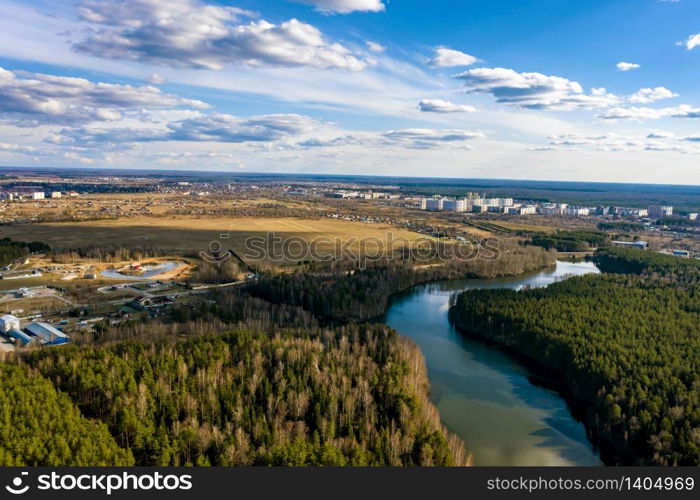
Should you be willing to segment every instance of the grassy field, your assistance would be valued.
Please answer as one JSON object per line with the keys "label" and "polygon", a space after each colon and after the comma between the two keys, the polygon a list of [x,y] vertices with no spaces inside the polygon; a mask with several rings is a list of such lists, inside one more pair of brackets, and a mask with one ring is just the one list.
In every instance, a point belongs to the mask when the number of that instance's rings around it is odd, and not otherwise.
{"label": "grassy field", "polygon": [[[74,223],[54,223],[0,226],[0,236],[22,241],[43,241],[55,248],[78,248],[92,245],[102,247],[122,246],[131,247],[157,247],[173,253],[207,252],[212,242],[219,242],[224,249],[230,248],[243,258],[252,254],[246,247],[246,240],[252,237],[266,237],[273,232],[275,237],[291,242],[289,254],[299,254],[299,241],[309,242],[318,241],[317,250],[327,252],[336,247],[339,242],[353,242],[347,247],[356,251],[360,249],[359,238],[372,239],[366,246],[368,252],[374,252],[379,245],[392,240],[414,241],[422,235],[382,224],[370,224],[332,219],[269,218],[255,217],[178,217],[136,217],[113,220],[89,221]],[[284,262],[274,261],[279,264],[292,264],[305,258],[286,258]]]}
{"label": "grassy field", "polygon": [[497,225],[510,230],[517,231],[544,232],[549,233],[555,231],[555,228],[547,225],[538,225],[532,224],[520,223],[509,221],[498,221],[493,223]]}

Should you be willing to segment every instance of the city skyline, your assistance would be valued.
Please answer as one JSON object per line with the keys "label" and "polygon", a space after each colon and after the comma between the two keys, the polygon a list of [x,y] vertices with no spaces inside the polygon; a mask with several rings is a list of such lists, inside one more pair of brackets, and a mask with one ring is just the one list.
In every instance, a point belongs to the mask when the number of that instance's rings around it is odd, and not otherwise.
{"label": "city skyline", "polygon": [[567,5],[555,1],[434,3],[429,11],[416,1],[348,0],[293,0],[276,2],[174,0],[164,9],[154,0],[51,2],[6,0],[0,31],[0,164],[11,166],[55,166],[444,177],[574,180],[580,181],[700,184],[700,91],[696,90],[700,61],[700,6],[688,0],[590,2]]}

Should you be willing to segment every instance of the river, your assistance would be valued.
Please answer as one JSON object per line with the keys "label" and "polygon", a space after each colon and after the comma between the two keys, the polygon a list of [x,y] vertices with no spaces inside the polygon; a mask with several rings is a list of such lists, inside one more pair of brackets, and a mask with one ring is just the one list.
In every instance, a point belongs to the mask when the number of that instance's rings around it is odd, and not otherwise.
{"label": "river", "polygon": [[438,409],[443,423],[462,438],[473,455],[475,465],[603,465],[600,457],[587,438],[583,424],[574,418],[565,400],[556,392],[537,384],[537,374],[499,348],[469,337],[455,330],[447,319],[450,295],[463,290],[486,288],[521,288],[525,286],[544,286],[568,276],[599,272],[593,263],[585,262],[577,263],[558,261],[556,268],[514,277],[493,279],[451,280],[416,286],[393,297],[385,317],[386,323],[418,344],[426,360],[431,388],[430,397]]}

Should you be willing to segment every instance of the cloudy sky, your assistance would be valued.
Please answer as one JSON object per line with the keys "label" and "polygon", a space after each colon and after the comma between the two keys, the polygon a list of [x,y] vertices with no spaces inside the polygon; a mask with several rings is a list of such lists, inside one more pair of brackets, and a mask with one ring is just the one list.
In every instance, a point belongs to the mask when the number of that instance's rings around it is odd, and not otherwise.
{"label": "cloudy sky", "polygon": [[219,170],[241,172],[286,172],[611,181],[700,184],[700,2],[696,0],[360,0],[77,0],[3,0],[0,21],[0,165]]}

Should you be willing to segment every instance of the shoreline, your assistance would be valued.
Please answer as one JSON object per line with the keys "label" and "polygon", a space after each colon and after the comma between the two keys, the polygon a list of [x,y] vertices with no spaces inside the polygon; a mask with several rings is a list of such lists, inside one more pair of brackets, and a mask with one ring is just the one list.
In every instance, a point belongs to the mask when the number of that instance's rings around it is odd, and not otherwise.
{"label": "shoreline", "polygon": [[459,326],[450,317],[450,323],[459,333],[505,353],[527,368],[533,376],[529,378],[531,383],[556,392],[565,402],[573,417],[584,425],[588,439],[595,451],[597,451],[605,467],[624,465],[629,465],[621,462],[626,454],[615,448],[609,441],[602,438],[591,424],[588,411],[589,405],[572,394],[561,378],[561,374],[513,347],[481,334],[467,330]]}
{"label": "shoreline", "polygon": [[[530,373],[529,379],[532,384],[556,392],[564,401],[572,417],[583,424],[586,432],[586,438],[603,463],[603,467],[619,465],[624,458],[625,454],[599,435],[591,423],[587,403],[575,397],[569,390],[561,379],[560,374],[531,357],[510,346],[497,341],[487,336],[465,330],[457,325],[451,318],[448,311],[448,320],[454,329],[461,334],[503,352],[524,366]],[[370,321],[385,323],[386,314],[394,297],[407,292],[415,287],[428,285],[434,283],[473,279],[478,280],[484,280],[524,276],[548,270],[556,266],[556,261],[552,264],[515,274],[503,273],[491,277],[479,276],[429,280],[413,284],[390,295],[384,313]],[[397,332],[400,337],[413,341],[410,337]],[[469,444],[460,438],[465,444],[469,451]],[[430,391],[430,381],[426,374],[428,381]],[[422,355],[422,350],[417,346]]]}

